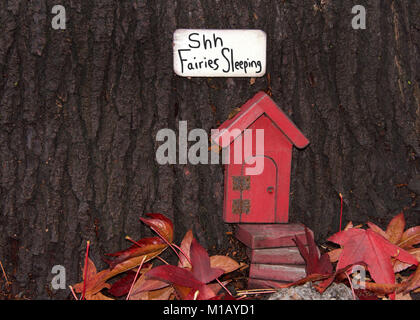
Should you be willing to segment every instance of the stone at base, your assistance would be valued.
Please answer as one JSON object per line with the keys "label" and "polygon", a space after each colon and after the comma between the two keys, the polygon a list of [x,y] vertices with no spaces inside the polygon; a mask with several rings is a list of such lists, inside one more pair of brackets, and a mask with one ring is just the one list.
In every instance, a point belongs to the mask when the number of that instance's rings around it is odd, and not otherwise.
{"label": "stone at base", "polygon": [[253,278],[271,280],[287,282],[293,282],[301,279],[306,276],[305,266],[289,265],[279,265],[261,264],[257,264],[251,263],[249,274],[249,278]]}
{"label": "stone at base", "polygon": [[288,288],[284,288],[280,289],[275,293],[269,296],[267,300],[353,300],[352,290],[343,283],[333,283],[321,294],[314,288],[311,282],[308,282],[303,285],[299,286],[295,286]]}
{"label": "stone at base", "polygon": [[297,246],[294,240],[296,235],[305,245],[307,243],[303,224],[238,224],[235,233],[235,237],[248,247],[254,249],[264,248],[287,247]]}

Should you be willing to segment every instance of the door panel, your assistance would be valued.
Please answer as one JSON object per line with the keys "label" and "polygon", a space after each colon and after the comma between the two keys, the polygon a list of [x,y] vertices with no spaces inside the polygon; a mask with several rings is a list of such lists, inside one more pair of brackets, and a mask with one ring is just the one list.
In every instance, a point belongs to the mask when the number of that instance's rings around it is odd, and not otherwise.
{"label": "door panel", "polygon": [[277,167],[274,161],[270,157],[264,156],[258,156],[264,158],[264,170],[260,175],[245,176],[245,167],[254,167],[254,164],[243,164],[241,170],[241,181],[237,183],[241,185],[239,204],[237,204],[237,209],[241,211],[239,219],[240,222],[267,223],[271,223],[275,222],[278,184],[277,177]]}

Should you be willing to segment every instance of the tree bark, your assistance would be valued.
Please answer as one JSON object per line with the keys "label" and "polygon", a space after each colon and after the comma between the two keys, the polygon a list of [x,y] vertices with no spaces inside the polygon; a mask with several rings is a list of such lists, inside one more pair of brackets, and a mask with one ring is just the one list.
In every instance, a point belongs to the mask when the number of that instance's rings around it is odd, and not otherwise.
{"label": "tree bark", "polygon": [[[57,3],[51,0],[5,0],[0,2],[0,207],[0,258],[16,295],[19,291],[33,298],[66,298],[69,290],[50,291],[51,269],[55,264],[66,267],[67,284],[79,283],[87,239],[91,241],[91,257],[99,269],[103,267],[102,254],[126,248],[125,234],[137,239],[151,234],[137,219],[149,212],[160,212],[170,217],[175,222],[176,242],[189,228],[205,247],[220,250],[228,245],[226,232],[232,228],[222,221],[223,189],[223,167],[219,165],[159,165],[154,158],[160,143],[155,140],[157,131],[163,128],[177,129],[179,120],[187,120],[189,129],[202,128],[208,132],[227,119],[229,114],[260,90],[271,92],[273,98],[312,142],[307,149],[293,151],[290,212],[291,221],[305,223],[320,240],[339,230],[340,192],[344,199],[343,223],[372,221],[384,227],[397,212],[404,211],[408,225],[419,224],[420,211],[418,185],[420,169],[420,89],[419,85],[420,1],[334,1],[330,0],[250,1],[185,0],[171,1],[63,0],[59,3],[66,8],[67,30],[53,30],[51,8]],[[177,28],[262,29],[268,34],[267,75],[252,82],[247,78],[181,78],[174,74],[172,64],[172,34]],[[365,5],[367,13],[367,30],[353,30],[351,8],[356,4]]]}

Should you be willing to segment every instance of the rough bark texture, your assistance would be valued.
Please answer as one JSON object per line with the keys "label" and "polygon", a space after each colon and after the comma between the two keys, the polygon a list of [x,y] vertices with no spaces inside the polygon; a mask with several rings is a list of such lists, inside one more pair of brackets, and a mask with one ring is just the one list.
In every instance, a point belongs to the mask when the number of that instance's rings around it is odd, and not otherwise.
{"label": "rough bark texture", "polygon": [[[187,119],[189,128],[215,129],[230,113],[260,90],[270,90],[273,98],[290,116],[312,143],[306,150],[293,152],[290,215],[292,221],[302,222],[312,229],[319,240],[339,230],[340,191],[344,198],[344,221],[365,222],[369,220],[383,226],[399,211],[404,210],[409,225],[419,224],[419,198],[420,148],[420,57],[420,1],[415,1],[249,0],[221,1],[199,0],[158,1],[76,0],[60,0],[67,10],[67,30],[59,31],[51,29],[51,8],[58,2],[50,0],[2,0],[0,4],[0,258],[16,293],[23,292],[35,298],[63,298],[69,294],[68,289],[50,292],[51,268],[58,264],[66,267],[68,284],[80,281],[82,260],[87,239],[92,240],[91,257],[101,269],[101,254],[125,248],[124,235],[139,238],[149,233],[137,218],[147,212],[161,212],[174,219],[177,241],[190,227],[203,245],[220,249],[227,245],[225,232],[231,228],[222,222],[223,186],[223,169],[221,165],[183,165],[159,166],[155,160],[155,152],[160,143],[154,139],[160,128],[178,128],[178,121]],[[176,28],[254,28],[264,30],[268,36],[268,74],[251,84],[248,78],[180,78],[172,71],[172,34]],[[366,5],[367,13],[367,30],[353,30],[351,8],[356,4]]]}

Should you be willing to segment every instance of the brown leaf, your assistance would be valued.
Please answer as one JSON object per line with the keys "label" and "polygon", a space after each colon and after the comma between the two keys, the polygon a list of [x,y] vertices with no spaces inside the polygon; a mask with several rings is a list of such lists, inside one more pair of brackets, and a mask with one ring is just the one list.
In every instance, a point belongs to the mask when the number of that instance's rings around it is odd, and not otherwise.
{"label": "brown leaf", "polygon": [[420,226],[416,226],[406,230],[403,234],[398,244],[400,247],[404,248],[408,248],[420,243]]}
{"label": "brown leaf", "polygon": [[414,300],[410,297],[412,296],[408,293],[407,294],[401,293],[397,293],[395,297],[395,300]]}
{"label": "brown leaf", "polygon": [[[115,266],[112,270],[109,270],[108,279],[116,275],[134,268],[138,266],[142,263],[149,261],[157,256],[163,252],[167,247],[167,246],[163,244],[161,248],[147,254],[134,257],[131,258],[121,262]],[[145,260],[143,260],[144,256],[146,256]]]}
{"label": "brown leaf", "polygon": [[147,278],[147,273],[143,273],[139,278],[134,285],[129,299],[132,300],[139,300],[138,297],[140,293],[148,292],[150,291],[157,290],[171,286],[166,282],[154,279],[151,279]]}
{"label": "brown leaf", "polygon": [[340,248],[332,250],[327,253],[329,256],[330,262],[332,262],[333,263],[338,261],[340,256],[342,252],[342,248]]}
{"label": "brown leaf", "polygon": [[97,293],[93,295],[89,295],[89,298],[86,294],[86,300],[114,300],[114,299],[107,296],[106,296],[100,292]]}
{"label": "brown leaf", "polygon": [[[412,264],[405,263],[399,260],[395,259],[393,259],[393,265],[395,274],[396,273],[406,269],[412,265]],[[412,249],[408,249],[407,252],[408,252],[414,256],[420,263],[420,248],[414,248]]]}
{"label": "brown leaf", "polygon": [[376,294],[383,295],[392,294],[396,292],[397,291],[403,290],[406,284],[402,283],[395,283],[393,284],[389,283],[383,284],[385,283],[378,283],[366,281],[364,284],[365,288],[370,291],[375,293]]}
{"label": "brown leaf", "polygon": [[174,288],[170,286],[160,289],[151,291],[148,292],[148,300],[169,300],[170,296],[174,293]]}
{"label": "brown leaf", "polygon": [[148,279],[145,272],[139,278],[134,285],[129,300],[168,300],[169,296],[175,291],[168,283],[158,280],[152,279]]}
{"label": "brown leaf", "polygon": [[415,273],[411,275],[408,281],[407,280],[407,285],[404,291],[404,293],[406,293],[410,291],[412,291],[420,287],[420,266],[418,266]]}
{"label": "brown leaf", "polygon": [[[74,290],[78,293],[82,293],[85,281],[86,292],[85,290],[85,298],[88,300],[103,289],[106,288],[110,289],[111,285],[105,282],[109,277],[109,269],[104,270],[98,273],[96,268],[94,264],[89,257],[87,260],[87,269],[86,280],[83,276],[83,281],[73,286]],[[81,269],[84,270],[84,268]]]}
{"label": "brown leaf", "polygon": [[[186,254],[189,259],[190,257],[190,249],[193,238],[193,235],[192,230],[188,230],[183,239],[180,245],[181,250]],[[183,253],[182,252],[178,255],[180,256],[180,261],[178,262],[178,266],[180,267],[191,268],[191,265],[186,257],[185,257]]]}
{"label": "brown leaf", "polygon": [[370,229],[375,232],[379,234],[385,238],[388,239],[388,237],[387,233],[380,228],[380,227],[375,224],[371,222],[369,222],[367,223]]}
{"label": "brown leaf", "polygon": [[391,243],[395,244],[399,242],[404,232],[405,226],[405,221],[403,212],[401,212],[401,213],[397,215],[392,219],[388,225],[386,230],[387,238]]}
{"label": "brown leaf", "polygon": [[346,226],[344,229],[344,231],[349,229],[352,228],[353,228],[353,224],[351,220]]}
{"label": "brown leaf", "polygon": [[232,272],[240,267],[239,263],[227,256],[219,255],[215,255],[210,257],[210,266],[213,268],[218,268],[223,269],[224,273],[228,273]]}

